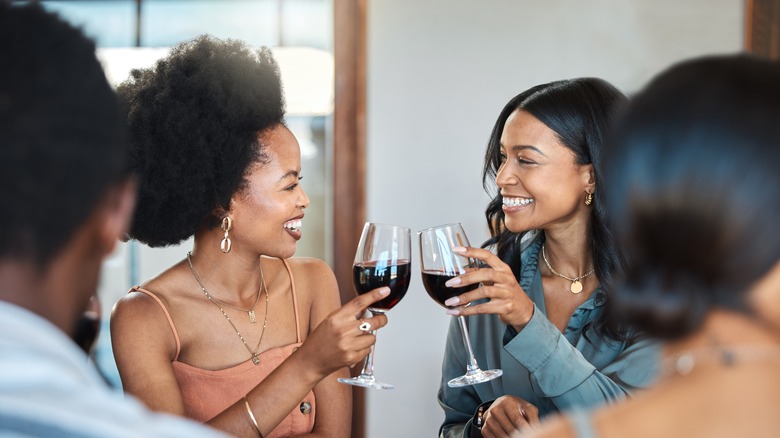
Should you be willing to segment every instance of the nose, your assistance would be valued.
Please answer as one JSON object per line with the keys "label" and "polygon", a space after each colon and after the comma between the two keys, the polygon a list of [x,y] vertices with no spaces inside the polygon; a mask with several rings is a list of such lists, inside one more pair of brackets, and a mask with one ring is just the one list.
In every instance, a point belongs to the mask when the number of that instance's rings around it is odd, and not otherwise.
{"label": "nose", "polygon": [[301,187],[301,195],[298,200],[297,205],[297,207],[303,210],[303,209],[307,208],[310,204],[310,200],[304,190]]}
{"label": "nose", "polygon": [[499,168],[496,174],[495,180],[496,184],[499,188],[504,188],[518,183],[518,178],[507,169],[507,166],[505,161]]}

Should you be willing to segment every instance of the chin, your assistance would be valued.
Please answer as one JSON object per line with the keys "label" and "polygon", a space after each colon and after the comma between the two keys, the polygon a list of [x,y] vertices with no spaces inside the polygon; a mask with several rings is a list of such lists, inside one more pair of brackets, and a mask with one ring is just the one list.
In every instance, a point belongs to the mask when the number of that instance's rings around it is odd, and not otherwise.
{"label": "chin", "polygon": [[507,222],[505,218],[505,223],[506,229],[514,233],[519,233],[527,231],[534,229],[535,228],[525,223],[520,223],[513,221],[508,221]]}
{"label": "chin", "polygon": [[276,257],[283,259],[287,259],[293,257],[297,249],[297,245],[292,245],[294,246],[282,248],[277,252]]}

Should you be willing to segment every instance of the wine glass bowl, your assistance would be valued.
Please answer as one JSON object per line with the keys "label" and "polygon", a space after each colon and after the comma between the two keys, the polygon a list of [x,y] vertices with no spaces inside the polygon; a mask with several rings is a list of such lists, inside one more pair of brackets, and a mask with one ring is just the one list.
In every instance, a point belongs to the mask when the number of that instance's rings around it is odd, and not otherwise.
{"label": "wine glass bowl", "polygon": [[385,286],[389,287],[391,291],[388,296],[372,304],[369,310],[376,313],[383,313],[393,308],[405,295],[408,288],[411,274],[411,265],[409,260],[375,260],[366,262],[358,262],[353,267],[353,284],[358,294],[367,293],[377,288]]}
{"label": "wine glass bowl", "polygon": [[[353,265],[353,284],[357,294],[364,294],[381,287],[388,287],[390,291],[389,295],[371,305],[368,309],[373,315],[382,314],[393,308],[405,296],[410,282],[411,270],[411,230],[408,228],[390,225],[371,223],[366,223],[363,229]],[[338,382],[364,387],[379,389],[392,389],[393,385],[377,381],[373,374],[374,352],[374,346],[372,346],[359,376],[351,378],[339,378]]]}
{"label": "wine glass bowl", "polygon": [[[478,269],[479,265],[477,261],[454,252],[452,248],[456,246],[464,247],[470,245],[461,224],[455,223],[426,229],[418,232],[420,248],[420,257],[422,280],[424,286],[429,296],[443,307],[450,308],[444,304],[448,299],[478,288],[480,284],[474,284],[456,287],[448,287],[444,284],[451,279],[470,271]],[[468,353],[468,360],[465,374],[448,381],[449,387],[458,387],[482,383],[500,377],[503,372],[499,369],[488,370],[484,371],[480,369],[474,356],[464,316],[457,317],[463,336],[463,341]]]}

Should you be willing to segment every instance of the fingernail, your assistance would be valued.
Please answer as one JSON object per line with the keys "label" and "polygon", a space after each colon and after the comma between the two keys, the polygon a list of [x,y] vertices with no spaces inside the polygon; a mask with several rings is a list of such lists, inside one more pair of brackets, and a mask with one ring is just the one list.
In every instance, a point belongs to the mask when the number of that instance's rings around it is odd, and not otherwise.
{"label": "fingernail", "polygon": [[453,252],[460,253],[465,253],[467,250],[467,248],[459,246],[453,246],[452,249]]}
{"label": "fingernail", "polygon": [[455,306],[459,304],[460,304],[460,298],[456,296],[457,297],[452,297],[445,301],[444,304],[446,306]]}
{"label": "fingernail", "polygon": [[459,285],[461,284],[461,280],[459,277],[455,277],[445,282],[445,286],[451,287],[452,286]]}
{"label": "fingernail", "polygon": [[446,314],[453,316],[457,316],[460,314],[460,310],[458,309],[447,309],[446,312]]}
{"label": "fingernail", "polygon": [[389,295],[391,291],[389,287],[382,287],[379,291],[380,295],[383,296]]}

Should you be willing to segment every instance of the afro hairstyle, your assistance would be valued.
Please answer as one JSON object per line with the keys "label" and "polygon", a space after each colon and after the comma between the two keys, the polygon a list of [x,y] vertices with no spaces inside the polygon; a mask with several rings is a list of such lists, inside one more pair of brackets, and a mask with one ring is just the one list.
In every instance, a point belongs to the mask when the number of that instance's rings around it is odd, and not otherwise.
{"label": "afro hairstyle", "polygon": [[223,40],[204,35],[174,47],[169,55],[150,68],[133,70],[130,78],[119,86],[118,93],[127,106],[131,168],[138,178],[139,196],[132,227],[128,236],[152,247],[159,247],[177,244],[193,235],[200,226],[215,227],[219,222],[216,212],[229,210],[231,198],[245,187],[247,170],[255,163],[268,160],[258,138],[263,131],[283,123],[285,107],[278,65],[267,47],[255,50],[238,40]]}

